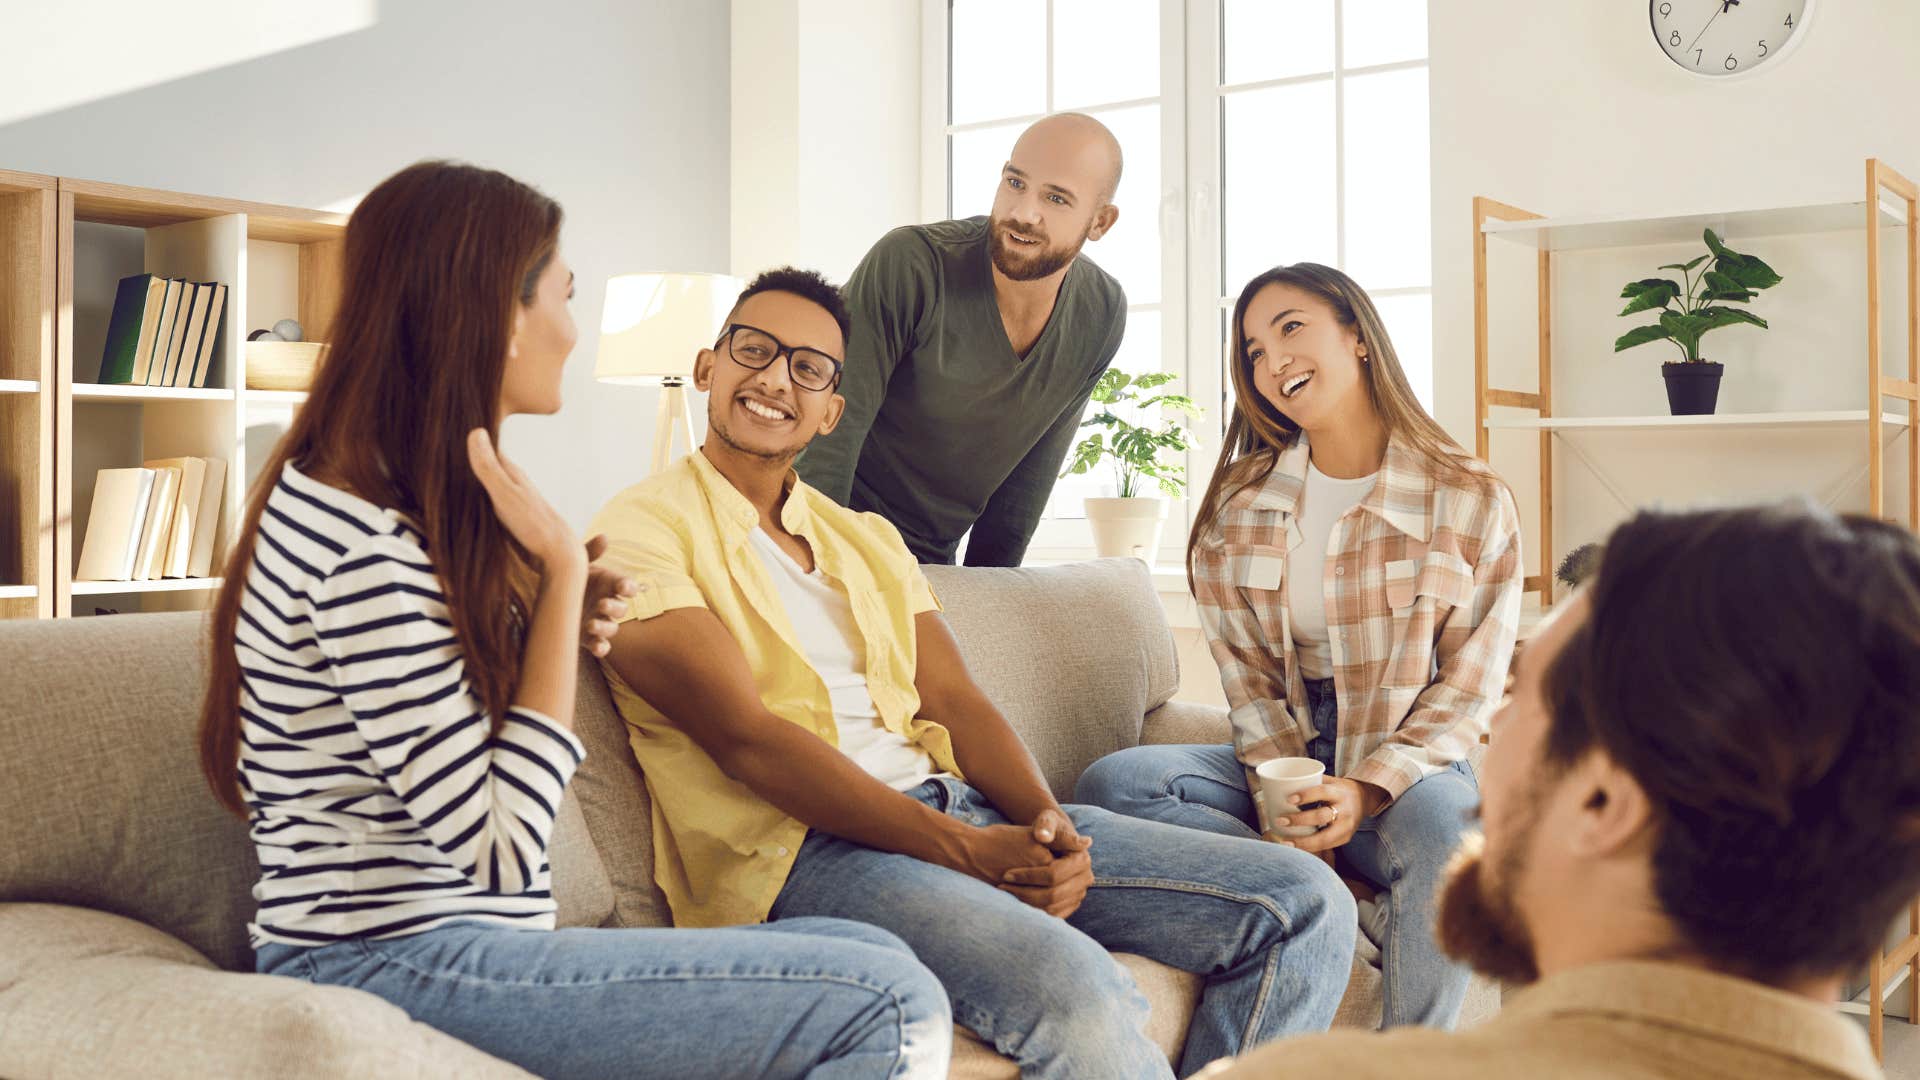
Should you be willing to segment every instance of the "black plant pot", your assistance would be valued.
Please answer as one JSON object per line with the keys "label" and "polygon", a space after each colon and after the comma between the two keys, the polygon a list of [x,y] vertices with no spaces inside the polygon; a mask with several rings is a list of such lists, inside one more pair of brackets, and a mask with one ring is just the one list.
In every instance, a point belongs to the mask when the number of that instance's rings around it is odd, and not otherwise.
{"label": "black plant pot", "polygon": [[1709,415],[1714,413],[1724,365],[1717,362],[1674,363],[1666,362],[1662,367],[1671,414],[1676,416],[1691,415]]}

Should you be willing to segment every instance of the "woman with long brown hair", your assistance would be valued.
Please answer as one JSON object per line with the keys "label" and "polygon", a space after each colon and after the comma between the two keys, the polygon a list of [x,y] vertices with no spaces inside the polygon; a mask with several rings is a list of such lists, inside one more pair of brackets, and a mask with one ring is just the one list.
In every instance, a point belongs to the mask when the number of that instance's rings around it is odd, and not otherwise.
{"label": "woman with long brown hair", "polygon": [[201,725],[202,764],[217,799],[250,821],[262,869],[251,932],[259,971],[368,990],[454,1037],[544,1076],[893,1076],[946,1064],[952,1024],[943,990],[895,937],[836,919],[727,930],[556,929],[546,847],[566,785],[585,753],[572,731],[577,658],[590,551],[495,444],[504,416],[558,410],[562,367],[578,336],[568,310],[573,279],[558,251],[561,208],[549,198],[497,171],[425,162],[391,177],[366,196],[347,226],[344,293],[330,349],[305,405],[264,471],[234,540],[213,621],[210,683]]}
{"label": "woman with long brown hair", "polygon": [[[1233,746],[1152,746],[1127,749],[1097,762],[1080,780],[1078,798],[1119,812],[1251,839],[1262,837],[1318,854],[1382,890],[1368,934],[1382,946],[1384,1024],[1453,1025],[1469,974],[1439,953],[1432,930],[1433,903],[1478,791],[1465,757],[1485,732],[1503,687],[1514,643],[1522,582],[1518,520],[1510,493],[1492,471],[1456,445],[1418,403],[1371,299],[1344,273],[1303,262],[1266,271],[1244,287],[1233,312],[1230,371],[1237,401],[1218,464],[1194,520],[1188,550],[1189,578],[1231,710]],[[1325,779],[1279,806],[1267,806],[1254,771],[1261,763],[1287,757],[1317,759]]]}

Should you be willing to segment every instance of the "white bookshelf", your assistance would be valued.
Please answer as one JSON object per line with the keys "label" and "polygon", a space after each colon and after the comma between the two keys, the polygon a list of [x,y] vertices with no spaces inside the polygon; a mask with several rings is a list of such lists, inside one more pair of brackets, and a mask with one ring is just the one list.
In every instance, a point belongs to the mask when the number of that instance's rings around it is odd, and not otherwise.
{"label": "white bookshelf", "polygon": [[246,400],[250,405],[289,407],[296,407],[305,403],[308,395],[303,391],[282,391],[249,389],[245,391]]}
{"label": "white bookshelf", "polygon": [[[1490,436],[1497,431],[1537,436],[1538,534],[1533,548],[1540,561],[1524,582],[1527,591],[1553,602],[1552,566],[1562,552],[1556,545],[1554,459],[1560,448],[1571,451],[1618,499],[1621,491],[1606,478],[1601,467],[1618,456],[1625,460],[1644,454],[1650,442],[1630,442],[1632,433],[1695,433],[1745,438],[1747,446],[1785,445],[1794,432],[1837,432],[1857,446],[1871,514],[1885,517],[1890,440],[1905,436],[1906,502],[1909,525],[1920,525],[1920,432],[1914,432],[1914,414],[1920,412],[1920,376],[1911,357],[1905,365],[1882,355],[1883,299],[1889,308],[1904,299],[1910,312],[1920,308],[1920,285],[1906,280],[1904,288],[1883,297],[1883,255],[1915,255],[1916,186],[1878,159],[1866,160],[1862,199],[1662,215],[1543,216],[1484,197],[1474,198],[1473,280],[1474,280],[1476,454],[1495,466]],[[1821,402],[1828,408],[1704,415],[1577,415],[1584,410],[1565,387],[1555,387],[1555,289],[1565,275],[1580,289],[1593,288],[1560,256],[1571,253],[1681,245],[1697,250],[1708,228],[1739,244],[1768,238],[1830,236],[1864,256],[1864,293],[1856,310],[1867,329],[1865,356],[1835,358],[1832,375],[1863,390],[1857,408],[1832,408],[1845,398]],[[1536,309],[1535,390],[1504,389],[1492,383],[1494,337],[1489,303],[1489,244],[1520,249],[1534,270],[1528,291]],[[1508,378],[1515,374],[1504,344],[1501,367]],[[1603,412],[1621,406],[1585,403],[1584,412]],[[1858,481],[1842,474],[1843,490]],[[1581,498],[1569,500],[1568,507],[1586,507]],[[1852,468],[1837,454],[1835,468]],[[1904,379],[1889,369],[1906,368]]]}
{"label": "white bookshelf", "polygon": [[0,271],[0,619],[48,617],[54,613],[57,526],[55,448],[56,325],[58,183],[55,177],[0,170]]}
{"label": "white bookshelf", "polygon": [[[187,456],[220,459],[226,466],[212,555],[215,567],[224,564],[234,524],[242,518],[249,486],[304,395],[246,390],[245,340],[251,327],[297,317],[312,340],[325,341],[338,302],[346,220],[343,215],[217,198],[62,179],[62,298],[59,398],[61,528],[55,544],[62,559],[55,616],[73,613],[72,597],[109,595],[129,597],[124,610],[164,610],[205,607],[219,578],[171,579],[144,582],[71,580],[90,519],[93,489],[99,469],[136,466],[156,458]],[[229,286],[204,388],[110,385],[82,381],[98,371],[98,347],[114,284],[123,276],[141,272]]]}
{"label": "white bookshelf", "polygon": [[75,383],[72,389],[73,399],[78,402],[201,401],[231,401],[236,397],[232,389],[172,387],[119,384]]}
{"label": "white bookshelf", "polygon": [[154,593],[187,593],[217,590],[223,580],[217,577],[197,578],[162,579],[140,581],[94,580],[76,580],[71,583],[70,595],[116,595]]}
{"label": "white bookshelf", "polygon": [[[1750,239],[1863,230],[1867,203],[1860,201],[1659,216],[1576,216],[1484,221],[1480,229],[1485,235],[1551,252],[1698,243],[1704,229],[1711,228],[1719,235]],[[1903,209],[1882,200],[1877,207],[1882,228],[1897,228],[1905,225]]]}
{"label": "white bookshelf", "polygon": [[[1643,416],[1581,417],[1496,416],[1487,418],[1485,425],[1488,429],[1501,430],[1567,431],[1696,430],[1707,431],[1742,428],[1771,429],[1865,426],[1869,419],[1867,410],[1841,410],[1837,411],[1724,414],[1696,416],[1647,415]],[[1883,411],[1882,424],[1894,428],[1903,428],[1908,424],[1906,416]]]}

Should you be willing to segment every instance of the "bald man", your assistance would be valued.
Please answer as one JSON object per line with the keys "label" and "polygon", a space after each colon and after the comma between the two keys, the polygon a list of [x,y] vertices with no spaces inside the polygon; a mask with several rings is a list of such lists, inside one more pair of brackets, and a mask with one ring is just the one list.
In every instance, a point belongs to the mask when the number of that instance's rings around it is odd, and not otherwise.
{"label": "bald man", "polygon": [[1120,215],[1112,200],[1123,168],[1120,147],[1107,127],[1084,114],[1064,113],[1041,119],[1022,133],[1002,171],[990,216],[897,228],[871,248],[845,288],[853,319],[841,389],[847,407],[837,430],[816,440],[795,465],[804,481],[853,510],[878,512],[897,527],[921,562],[952,563],[964,535],[968,566],[1018,566],[1039,520],[1096,382],[1113,360],[1123,336],[1127,301],[1119,283],[1081,254],[1083,245],[1110,232]]}

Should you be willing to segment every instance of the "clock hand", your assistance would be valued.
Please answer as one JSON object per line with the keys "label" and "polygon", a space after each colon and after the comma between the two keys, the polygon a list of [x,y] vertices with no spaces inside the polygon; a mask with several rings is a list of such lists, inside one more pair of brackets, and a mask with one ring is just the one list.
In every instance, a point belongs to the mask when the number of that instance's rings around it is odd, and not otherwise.
{"label": "clock hand", "polygon": [[1720,14],[1727,10],[1726,6],[1723,4],[1722,8],[1717,9],[1702,30],[1686,47],[1683,51],[1691,51],[1700,39],[1707,31],[1711,26],[1712,22],[1716,20]]}

